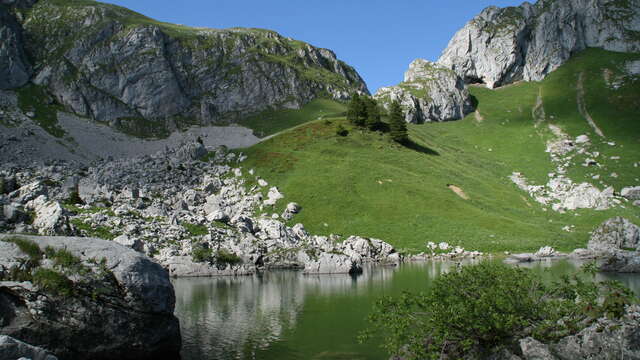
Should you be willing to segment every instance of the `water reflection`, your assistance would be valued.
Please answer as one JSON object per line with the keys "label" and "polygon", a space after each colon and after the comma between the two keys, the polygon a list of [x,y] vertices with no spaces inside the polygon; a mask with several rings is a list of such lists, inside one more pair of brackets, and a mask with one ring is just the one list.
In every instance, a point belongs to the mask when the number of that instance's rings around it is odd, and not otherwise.
{"label": "water reflection", "polygon": [[[433,279],[461,265],[454,262],[426,262],[399,267],[369,267],[360,276],[340,275],[306,275],[292,271],[278,271],[244,277],[230,277],[177,279],[173,281],[176,293],[176,315],[180,318],[183,337],[183,360],[208,359],[388,359],[387,355],[371,344],[361,345],[356,342],[357,333],[366,327],[365,319],[374,301],[384,295],[393,295],[405,291],[418,291],[427,289]],[[520,266],[533,267],[543,278],[552,279],[572,272],[581,264],[565,261],[543,263],[531,263]],[[599,280],[618,279],[640,293],[640,277],[627,275],[598,275]]]}

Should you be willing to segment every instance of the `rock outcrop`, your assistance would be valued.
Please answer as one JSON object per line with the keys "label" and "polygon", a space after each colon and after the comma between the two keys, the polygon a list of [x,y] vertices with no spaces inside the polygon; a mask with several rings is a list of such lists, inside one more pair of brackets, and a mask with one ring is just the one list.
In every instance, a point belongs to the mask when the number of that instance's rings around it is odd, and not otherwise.
{"label": "rock outcrop", "polygon": [[438,121],[458,120],[474,110],[470,95],[461,78],[451,70],[422,59],[417,59],[410,64],[409,69],[404,76],[404,81],[397,86],[383,87],[378,90],[374,97],[388,110],[392,101],[398,101],[405,112],[405,120],[410,123],[420,123]]}
{"label": "rock outcrop", "polygon": [[636,0],[614,1],[610,0],[539,0],[533,5],[527,2],[517,7],[500,8],[493,6],[485,9],[455,34],[442,54],[437,63],[455,71],[468,83],[484,83],[489,89],[522,80],[529,81],[538,81],[567,61],[575,53],[590,47],[602,48],[606,50],[622,52],[636,52],[640,50],[640,1]]}
{"label": "rock outcrop", "polygon": [[31,65],[27,59],[24,49],[24,43],[22,33],[22,28],[2,2],[0,5],[0,89],[10,89],[22,86],[27,83],[32,73]]}
{"label": "rock outcrop", "polygon": [[634,273],[640,273],[640,227],[621,217],[616,217],[607,220],[594,230],[588,244],[588,250],[596,257],[600,259],[600,270],[607,272]]}
{"label": "rock outcrop", "polygon": [[47,350],[37,347],[28,344],[5,335],[0,335],[0,359],[13,360],[25,359],[36,360],[58,360],[55,356],[51,355]]}
{"label": "rock outcrop", "polygon": [[[10,8],[22,25],[27,41],[23,45],[34,60],[35,73],[31,81],[53,95],[50,99],[41,99],[47,104],[59,103],[75,114],[108,124],[128,133],[142,137],[166,135],[177,128],[231,122],[266,109],[297,108],[319,96],[328,96],[338,99],[347,98],[351,92],[369,93],[357,71],[338,59],[332,51],[314,47],[267,30],[238,28],[228,29],[195,28],[158,22],[123,8],[98,2],[68,3],[64,2],[38,1],[30,9]],[[26,75],[13,82],[10,88],[22,85],[29,74],[23,70]],[[2,47],[20,48],[18,36],[15,45],[2,41]],[[0,60],[19,58],[16,54],[8,57],[0,54]],[[19,71],[11,71],[17,78]]]}
{"label": "rock outcrop", "polygon": [[89,238],[49,237],[0,235],[0,333],[31,343],[42,345],[58,357],[65,359],[116,359],[177,358],[181,343],[179,324],[173,313],[175,301],[175,295],[167,273],[163,268],[145,256],[111,241]]}

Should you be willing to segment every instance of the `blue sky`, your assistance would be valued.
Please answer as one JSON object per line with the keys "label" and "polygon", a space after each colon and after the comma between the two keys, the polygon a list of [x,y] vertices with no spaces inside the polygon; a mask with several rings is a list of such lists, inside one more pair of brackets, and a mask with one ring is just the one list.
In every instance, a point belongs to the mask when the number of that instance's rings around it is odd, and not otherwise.
{"label": "blue sky", "polygon": [[333,50],[340,59],[355,67],[367,83],[372,94],[378,87],[398,84],[410,62],[417,57],[435,61],[456,31],[488,5],[505,6],[520,5],[521,0],[324,0],[191,0],[184,1],[154,0],[106,0],[108,2],[126,7],[158,20],[192,26],[218,28],[239,27],[255,27],[275,30],[283,35],[307,42],[313,45]]}

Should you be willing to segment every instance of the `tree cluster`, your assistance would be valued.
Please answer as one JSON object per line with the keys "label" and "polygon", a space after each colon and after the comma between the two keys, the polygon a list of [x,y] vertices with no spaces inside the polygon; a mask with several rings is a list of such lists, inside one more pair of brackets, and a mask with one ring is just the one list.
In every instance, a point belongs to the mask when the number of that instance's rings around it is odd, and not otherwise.
{"label": "tree cluster", "polygon": [[[367,96],[361,96],[356,93],[352,97],[347,109],[347,119],[356,126],[374,131],[379,130],[383,130],[383,123],[381,120],[381,112],[380,107],[375,99]],[[406,142],[408,138],[406,125],[403,112],[398,102],[394,101],[391,105],[389,116],[389,125],[390,135],[393,140],[400,143]]]}

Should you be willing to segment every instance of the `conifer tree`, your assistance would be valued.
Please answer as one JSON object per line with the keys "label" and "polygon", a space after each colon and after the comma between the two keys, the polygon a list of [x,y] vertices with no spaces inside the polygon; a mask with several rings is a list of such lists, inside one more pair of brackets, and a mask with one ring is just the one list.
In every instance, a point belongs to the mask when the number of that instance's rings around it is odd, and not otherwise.
{"label": "conifer tree", "polygon": [[351,122],[352,124],[357,125],[360,106],[361,101],[359,96],[358,93],[354,93],[352,96],[350,101],[348,105],[347,114],[347,120]]}
{"label": "conifer tree", "polygon": [[404,115],[399,103],[397,101],[393,101],[389,113],[389,121],[390,133],[391,139],[399,143],[405,143],[408,139],[407,128],[406,123],[404,119]]}
{"label": "conifer tree", "polygon": [[381,117],[377,101],[372,98],[366,98],[366,108],[367,112],[366,125],[369,130],[374,130],[378,129],[380,125],[380,121]]}

